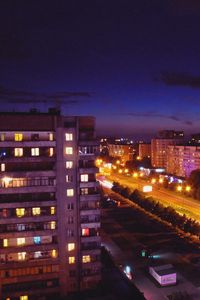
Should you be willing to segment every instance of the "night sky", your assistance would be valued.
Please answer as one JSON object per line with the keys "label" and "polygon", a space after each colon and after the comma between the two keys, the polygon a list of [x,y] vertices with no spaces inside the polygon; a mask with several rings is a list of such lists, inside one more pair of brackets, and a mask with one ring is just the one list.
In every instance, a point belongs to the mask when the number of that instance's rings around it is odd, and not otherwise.
{"label": "night sky", "polygon": [[136,137],[149,137],[154,135],[157,130],[166,129],[184,130],[187,134],[200,132],[200,0],[194,0],[116,0],[70,1],[22,0],[14,1],[6,0],[0,2],[0,110],[26,110],[32,107],[38,107],[42,110],[60,103],[63,113],[74,115],[94,115],[97,119],[97,133],[105,135],[120,135]]}

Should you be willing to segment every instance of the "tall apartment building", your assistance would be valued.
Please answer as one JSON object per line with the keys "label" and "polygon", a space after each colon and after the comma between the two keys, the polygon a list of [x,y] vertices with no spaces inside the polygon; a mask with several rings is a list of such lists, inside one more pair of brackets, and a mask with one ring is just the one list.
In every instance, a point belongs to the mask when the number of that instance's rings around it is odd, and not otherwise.
{"label": "tall apartment building", "polygon": [[153,167],[157,167],[166,168],[167,164],[167,149],[169,145],[175,145],[180,142],[180,140],[174,139],[160,139],[156,138],[151,140],[151,163]]}
{"label": "tall apartment building", "polygon": [[71,292],[82,290],[95,285],[100,279],[100,238],[99,234],[100,220],[99,202],[100,198],[98,186],[95,175],[98,170],[95,166],[95,154],[98,150],[98,145],[95,139],[95,120],[91,117],[75,117],[63,116],[54,110],[50,110],[49,113],[0,113],[0,254],[0,300],[7,300],[58,299],[59,296],[64,297]]}
{"label": "tall apartment building", "polygon": [[192,146],[168,146],[167,159],[167,172],[178,176],[185,177],[189,177],[190,173],[194,170],[196,169],[200,169],[200,147]]}

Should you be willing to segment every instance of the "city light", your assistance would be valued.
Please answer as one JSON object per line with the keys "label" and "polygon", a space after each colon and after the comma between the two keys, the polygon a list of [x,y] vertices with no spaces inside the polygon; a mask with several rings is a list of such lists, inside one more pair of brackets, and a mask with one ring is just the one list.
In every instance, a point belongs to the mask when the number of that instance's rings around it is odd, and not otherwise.
{"label": "city light", "polygon": [[156,183],[156,179],[154,178],[152,178],[151,183],[154,184]]}
{"label": "city light", "polygon": [[178,185],[177,187],[177,191],[181,192],[182,190],[182,186]]}
{"label": "city light", "polygon": [[152,192],[153,189],[151,185],[145,185],[147,186],[143,186],[143,192],[147,193],[148,192]]}
{"label": "city light", "polygon": [[133,175],[134,178],[137,178],[138,177],[138,173],[134,172]]}
{"label": "city light", "polygon": [[192,191],[191,190],[191,187],[190,186],[186,186],[185,190],[188,192]]}

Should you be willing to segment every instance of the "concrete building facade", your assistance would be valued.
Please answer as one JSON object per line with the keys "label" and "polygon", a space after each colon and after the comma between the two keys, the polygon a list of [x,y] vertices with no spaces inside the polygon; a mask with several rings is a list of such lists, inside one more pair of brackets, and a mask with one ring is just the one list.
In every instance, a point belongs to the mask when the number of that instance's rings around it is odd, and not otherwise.
{"label": "concrete building facade", "polygon": [[167,164],[167,150],[169,145],[175,145],[179,143],[180,141],[181,140],[171,139],[152,139],[151,142],[151,163],[153,167],[155,167],[166,168]]}
{"label": "concrete building facade", "polygon": [[98,170],[95,166],[95,157],[99,147],[95,137],[95,120],[91,117],[65,117],[56,111],[52,110],[47,113],[0,113],[0,156],[1,160],[0,167],[0,299],[9,300],[55,299],[65,297],[71,292],[80,291],[94,286],[100,279],[101,268],[100,259],[100,241],[99,230],[100,226],[99,193],[99,185],[95,177]]}
{"label": "concrete building facade", "polygon": [[124,164],[125,162],[133,159],[133,146],[129,145],[119,144],[108,144],[109,155],[113,157],[119,157]]}
{"label": "concrete building facade", "polygon": [[198,169],[200,169],[200,147],[194,146],[178,146],[170,145],[172,146],[168,146],[167,157],[167,164],[166,168],[167,172],[178,176],[185,177],[187,178],[193,170]]}
{"label": "concrete building facade", "polygon": [[142,159],[146,157],[151,157],[151,144],[149,143],[139,143],[139,157]]}

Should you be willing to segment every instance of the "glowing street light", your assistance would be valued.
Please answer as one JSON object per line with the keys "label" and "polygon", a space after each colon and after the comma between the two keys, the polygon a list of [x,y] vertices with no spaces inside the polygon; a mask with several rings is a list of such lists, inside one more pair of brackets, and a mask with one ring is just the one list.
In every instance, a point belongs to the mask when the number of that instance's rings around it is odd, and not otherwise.
{"label": "glowing street light", "polygon": [[154,177],[151,181],[152,184],[155,184],[156,183],[156,179]]}
{"label": "glowing street light", "polygon": [[121,174],[122,173],[122,169],[118,169],[120,170],[117,172]]}
{"label": "glowing street light", "polygon": [[182,190],[182,186],[180,185],[177,186],[177,191],[181,192]]}
{"label": "glowing street light", "polygon": [[138,173],[136,172],[134,172],[133,175],[134,178],[137,178],[138,177]]}
{"label": "glowing street light", "polygon": [[116,164],[120,164],[120,160],[118,160],[117,159]]}
{"label": "glowing street light", "polygon": [[189,192],[191,191],[191,188],[188,184],[185,189],[188,193]]}
{"label": "glowing street light", "polygon": [[129,170],[127,169],[126,168],[124,172],[127,173],[128,173]]}
{"label": "glowing street light", "polygon": [[161,177],[159,180],[159,183],[163,183],[163,179]]}

